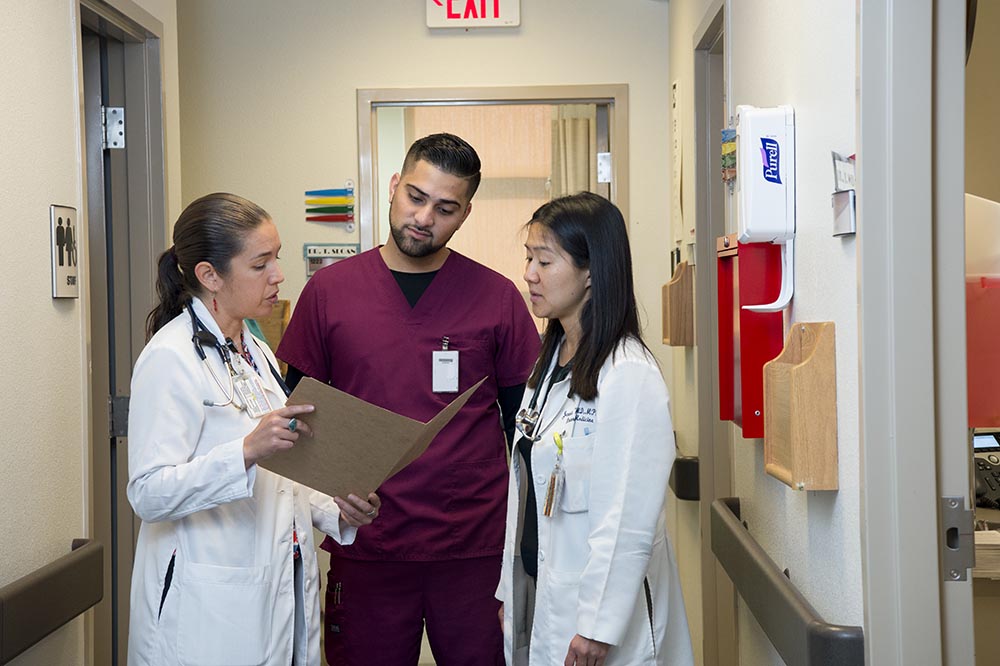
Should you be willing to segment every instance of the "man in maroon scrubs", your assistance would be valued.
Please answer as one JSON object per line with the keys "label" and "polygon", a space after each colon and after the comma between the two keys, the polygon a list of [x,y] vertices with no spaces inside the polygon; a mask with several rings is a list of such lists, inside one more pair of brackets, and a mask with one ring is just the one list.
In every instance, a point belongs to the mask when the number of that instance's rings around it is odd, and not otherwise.
{"label": "man in maroon scrubs", "polygon": [[[415,141],[389,187],[391,238],[382,246],[320,270],[307,282],[276,354],[287,363],[290,385],[308,375],[374,404],[421,421],[428,421],[457,396],[482,378],[488,378],[421,457],[377,489],[382,499],[379,519],[345,549],[327,538],[322,547],[331,553],[324,626],[327,660],[334,666],[415,666],[424,624],[437,662],[451,666],[504,664],[495,592],[499,577],[504,533],[507,474],[507,442],[512,440],[514,417],[539,348],[538,334],[521,295],[510,280],[445,246],[471,212],[471,201],[480,181],[480,159],[468,142],[449,134],[437,134]],[[436,384],[432,375],[434,363],[441,373]]]}

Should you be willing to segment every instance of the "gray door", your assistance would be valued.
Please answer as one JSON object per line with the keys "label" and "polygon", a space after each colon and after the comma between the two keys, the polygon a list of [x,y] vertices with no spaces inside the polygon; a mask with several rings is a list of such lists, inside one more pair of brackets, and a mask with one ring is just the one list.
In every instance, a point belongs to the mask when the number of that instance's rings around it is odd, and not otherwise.
{"label": "gray door", "polygon": [[718,290],[716,268],[716,239],[726,233],[729,201],[719,175],[721,148],[720,130],[730,126],[726,74],[725,8],[720,4],[712,6],[695,38],[695,83],[694,87],[696,136],[696,246],[697,250],[696,329],[698,336],[696,346],[698,405],[698,447],[700,484],[700,523],[703,659],[705,666],[729,666],[739,663],[735,589],[728,576],[718,563],[712,550],[710,525],[711,503],[714,499],[733,496],[731,427],[719,419],[718,328]]}
{"label": "gray door", "polygon": [[105,544],[105,595],[95,614],[95,663],[124,664],[127,632],[129,578],[134,540],[133,516],[124,493],[127,471],[126,441],[122,430],[124,398],[128,395],[131,347],[130,322],[133,318],[128,297],[128,223],[123,204],[126,162],[123,150],[105,148],[102,144],[104,108],[124,108],[122,43],[83,30],[85,120],[87,136],[90,291],[95,433],[92,465],[94,525],[97,538]]}

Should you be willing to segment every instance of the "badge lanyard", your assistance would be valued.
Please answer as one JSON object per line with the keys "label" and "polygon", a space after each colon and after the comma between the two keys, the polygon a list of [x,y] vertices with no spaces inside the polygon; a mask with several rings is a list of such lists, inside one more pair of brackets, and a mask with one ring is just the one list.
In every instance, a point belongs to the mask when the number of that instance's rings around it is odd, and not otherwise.
{"label": "badge lanyard", "polygon": [[[234,343],[227,337],[225,345],[202,323],[195,313],[193,307],[189,304],[188,309],[192,319],[193,334],[192,339],[196,353],[208,368],[214,380],[222,392],[226,402],[217,402],[207,399],[203,400],[204,406],[221,407],[232,405],[238,409],[247,411],[252,418],[260,418],[272,410],[259,376],[252,372],[248,373],[244,368],[237,374],[232,362],[231,349],[235,349]],[[204,344],[209,344],[215,347],[228,373],[228,391],[211,366],[203,349]]]}
{"label": "badge lanyard", "polygon": [[562,464],[563,456],[563,442],[562,435],[558,432],[553,434],[555,444],[557,449],[556,462],[551,473],[543,505],[543,515],[547,517],[552,517],[554,507],[558,505],[564,484],[564,473]]}
{"label": "badge lanyard", "polygon": [[[528,406],[520,411],[517,418],[517,425],[521,432],[533,442],[539,440],[540,435],[535,432],[539,425],[539,420],[545,408],[550,392],[555,384],[566,379],[571,369],[572,361],[565,366],[552,371],[547,378],[549,380],[540,407],[538,403],[538,396],[544,383],[544,379],[537,385]],[[565,433],[554,432],[553,436],[556,449],[556,461],[551,473],[542,508],[543,515],[550,518],[553,514],[554,508],[558,505],[564,483],[563,456],[563,437]]]}
{"label": "badge lanyard", "polygon": [[[572,361],[558,371],[554,370],[541,379],[535,388],[528,406],[519,411],[515,420],[516,426],[521,433],[533,441],[538,441],[535,431],[553,385],[565,379],[568,375],[572,365]],[[547,377],[549,381],[541,405],[537,405],[539,395]],[[551,365],[552,362],[550,358],[546,365]]]}

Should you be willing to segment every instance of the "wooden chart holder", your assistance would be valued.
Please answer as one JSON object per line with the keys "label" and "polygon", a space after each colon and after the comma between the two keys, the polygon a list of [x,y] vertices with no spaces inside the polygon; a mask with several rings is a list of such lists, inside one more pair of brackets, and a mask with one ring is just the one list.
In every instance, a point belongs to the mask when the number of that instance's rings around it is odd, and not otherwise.
{"label": "wooden chart holder", "polygon": [[[283,335],[289,323],[291,309],[289,300],[283,299],[279,299],[273,307],[270,315],[256,320],[272,351],[277,349]],[[283,376],[287,371],[287,367],[285,363],[279,360],[279,371]]]}
{"label": "wooden chart holder", "polygon": [[673,346],[694,346],[693,307],[694,270],[686,261],[678,264],[670,281],[662,287],[662,310],[663,344]]}
{"label": "wooden chart holder", "polygon": [[791,327],[781,354],[764,365],[764,447],[765,471],[794,489],[801,490],[836,490],[838,486],[837,422],[835,356],[835,327],[833,322],[795,323]]}

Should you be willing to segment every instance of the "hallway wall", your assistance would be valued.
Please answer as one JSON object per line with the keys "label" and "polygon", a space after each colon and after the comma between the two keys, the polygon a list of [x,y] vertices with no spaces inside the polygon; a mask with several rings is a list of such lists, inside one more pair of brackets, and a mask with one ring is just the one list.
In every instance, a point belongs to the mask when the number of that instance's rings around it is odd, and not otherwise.
{"label": "hallway wall", "polygon": [[[731,426],[734,488],[750,531],[781,569],[788,568],[792,582],[828,622],[863,625],[860,510],[857,275],[855,237],[833,238],[830,196],[834,183],[830,152],[855,153],[855,66],[856,20],[854,3],[804,3],[797,0],[730,0],[729,68],[732,113],[738,103],[758,106],[793,105],[796,113],[796,208],[795,297],[786,315],[786,334],[789,322],[835,321],[840,491],[833,492],[797,492],[764,473],[763,440],[744,440],[739,427]],[[695,219],[694,80],[693,39],[713,1],[709,0],[674,0],[670,3],[671,81],[679,81],[686,95],[682,103],[684,212],[689,228]],[[741,602],[738,617],[741,663],[758,665],[783,663]],[[697,385],[693,349],[674,350],[672,387],[687,387],[689,399]],[[697,443],[698,425],[692,408],[684,412],[689,418],[678,425],[680,438]],[[736,231],[733,220],[727,221],[728,233]],[[687,229],[675,230],[679,239]]]}
{"label": "hallway wall", "polygon": [[[82,181],[78,9],[74,0],[35,0],[0,3],[0,133],[4,137],[0,166],[0,207],[4,212],[4,239],[0,247],[0,310],[0,337],[5,342],[0,354],[6,385],[0,405],[0,419],[7,427],[0,444],[0,503],[0,587],[69,552],[71,539],[87,535],[87,451],[90,427],[88,315],[86,249],[80,242],[81,299],[51,299],[49,205],[54,203],[76,207],[81,220],[77,239],[86,239]],[[179,197],[179,158],[176,53],[174,0],[138,0],[138,4],[165,24],[163,54],[168,167],[172,198]],[[13,661],[18,666],[85,663],[85,623],[77,618]]]}
{"label": "hallway wall", "polygon": [[638,278],[651,341],[659,341],[659,286],[665,281],[669,267],[666,253],[667,211],[662,177],[667,167],[667,2],[663,0],[628,0],[629,11],[617,11],[601,0],[555,0],[543,3],[522,3],[521,27],[512,29],[456,30],[426,28],[423,3],[397,2],[375,7],[370,3],[331,3],[320,0],[297,0],[281,5],[263,0],[179,0],[178,5],[181,45],[184,201],[218,189],[231,189],[260,202],[275,218],[284,242],[285,293],[294,299],[306,281],[301,256],[303,242],[354,242],[358,234],[304,222],[303,192],[309,188],[340,187],[348,177],[358,182],[356,88],[628,83],[630,87],[630,128],[631,228],[638,234],[632,248],[640,267]]}

